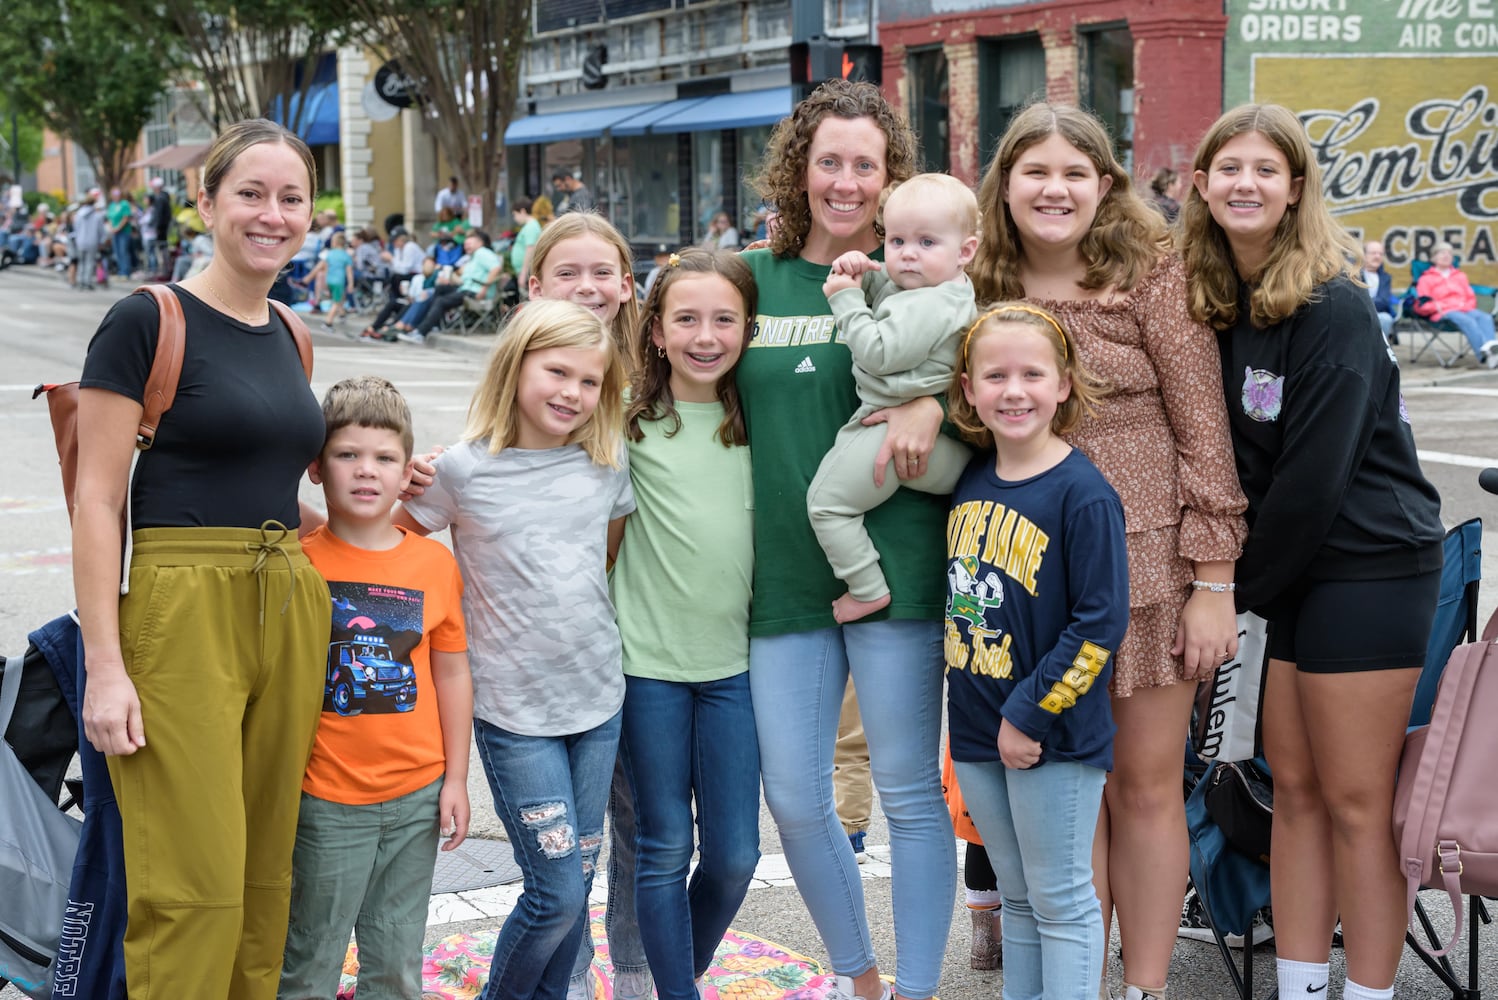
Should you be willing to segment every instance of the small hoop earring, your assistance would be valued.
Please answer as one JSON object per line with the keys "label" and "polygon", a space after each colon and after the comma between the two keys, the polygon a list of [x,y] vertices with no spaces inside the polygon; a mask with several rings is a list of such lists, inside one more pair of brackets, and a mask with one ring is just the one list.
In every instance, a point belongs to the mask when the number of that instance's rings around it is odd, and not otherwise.
{"label": "small hoop earring", "polygon": [[658,346],[657,351],[658,357],[663,359],[666,357],[666,353],[663,348]]}

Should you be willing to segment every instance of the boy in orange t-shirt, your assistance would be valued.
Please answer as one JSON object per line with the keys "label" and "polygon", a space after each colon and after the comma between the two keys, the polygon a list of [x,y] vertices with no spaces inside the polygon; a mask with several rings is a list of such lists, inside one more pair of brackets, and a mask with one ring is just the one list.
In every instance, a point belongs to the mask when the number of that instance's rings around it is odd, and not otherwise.
{"label": "boy in orange t-shirt", "polygon": [[341,381],[330,389],[323,403],[327,434],[322,452],[309,468],[309,477],[323,486],[329,521],[302,540],[303,548],[329,585],[333,608],[322,717],[304,781],[293,862],[290,921],[279,991],[280,998],[335,997],[351,930],[359,945],[360,1000],[414,997],[421,994],[422,947],[439,834],[448,838],[442,849],[451,851],[465,838],[470,816],[467,792],[472,693],[461,604],[462,584],[455,558],[443,545],[391,525],[390,512],[407,480],[413,442],[409,408],[394,386],[382,378],[367,376]]}

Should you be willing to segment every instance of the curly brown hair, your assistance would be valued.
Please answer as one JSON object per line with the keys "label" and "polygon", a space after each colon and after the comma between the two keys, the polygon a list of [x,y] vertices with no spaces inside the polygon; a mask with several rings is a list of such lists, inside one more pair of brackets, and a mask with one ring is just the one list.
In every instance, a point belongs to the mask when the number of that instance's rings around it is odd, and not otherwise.
{"label": "curly brown hair", "polygon": [[[812,223],[807,188],[808,151],[818,126],[829,115],[851,120],[868,117],[886,137],[885,169],[888,182],[905,181],[917,172],[917,152],[914,136],[905,117],[887,101],[877,87],[869,83],[832,80],[821,85],[774,128],[754,184],[760,195],[778,211],[778,224],[770,238],[770,249],[779,258],[799,257],[810,231]],[[876,222],[876,231],[882,240],[882,231]]]}
{"label": "curly brown hair", "polygon": [[[740,295],[747,326],[742,347],[747,348],[757,313],[757,286],[751,270],[737,253],[699,248],[683,248],[660,272],[645,303],[639,320],[634,345],[634,369],[631,380],[631,397],[625,415],[625,433],[630,440],[638,442],[644,437],[641,421],[670,421],[667,438],[681,429],[681,421],[670,386],[671,366],[663,351],[656,348],[653,338],[665,309],[668,290],[680,278],[691,275],[717,275],[727,281]],[[736,362],[717,379],[716,394],[724,409],[724,418],[715,435],[725,447],[748,444],[748,440],[735,376]]]}
{"label": "curly brown hair", "polygon": [[1106,128],[1091,114],[1073,106],[1037,101],[1015,113],[981,182],[978,196],[983,222],[979,248],[969,270],[979,300],[1020,299],[1026,295],[1019,275],[1023,246],[1004,195],[1008,176],[1022,153],[1055,133],[1091,160],[1100,177],[1111,177],[1111,186],[1100,201],[1092,225],[1078,247],[1088,267],[1081,286],[1087,289],[1114,288],[1127,292],[1148,274],[1170,247],[1163,218],[1134,192],[1129,175],[1117,161]]}

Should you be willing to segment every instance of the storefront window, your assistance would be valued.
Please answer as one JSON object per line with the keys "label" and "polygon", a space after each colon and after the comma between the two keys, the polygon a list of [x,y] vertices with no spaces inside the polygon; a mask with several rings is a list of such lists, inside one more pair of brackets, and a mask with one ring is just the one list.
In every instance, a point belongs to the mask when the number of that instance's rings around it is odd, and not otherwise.
{"label": "storefront window", "polygon": [[947,171],[950,165],[948,116],[949,112],[949,92],[947,62],[944,50],[940,47],[913,51],[909,54],[910,92],[910,116],[916,134],[923,168],[930,171]]}
{"label": "storefront window", "polygon": [[1108,127],[1115,146],[1115,153],[1125,170],[1133,173],[1134,83],[1133,46],[1131,34],[1126,26],[1084,31],[1081,35],[1084,75],[1082,91],[1083,101]]}
{"label": "storefront window", "polygon": [[979,88],[985,99],[981,101],[979,113],[981,166],[985,168],[996,150],[998,142],[1014,113],[1030,101],[1045,96],[1045,54],[1040,38],[1032,35],[1009,38],[982,40],[979,50]]}
{"label": "storefront window", "polygon": [[674,246],[678,241],[680,222],[678,163],[678,137],[674,135],[645,135],[612,139],[610,150],[599,155],[600,163],[609,172],[607,188],[616,200],[608,213],[609,218],[629,241],[639,243],[665,242]]}
{"label": "storefront window", "polygon": [[740,129],[737,133],[737,155],[739,194],[738,205],[738,226],[742,240],[747,242],[764,235],[756,233],[763,218],[759,210],[762,199],[753,182],[763,165],[764,155],[773,126],[761,126]]}
{"label": "storefront window", "polygon": [[693,240],[700,241],[705,236],[712,218],[716,213],[725,209],[724,194],[724,176],[722,168],[722,134],[719,130],[691,133],[691,160],[695,174],[692,234]]}

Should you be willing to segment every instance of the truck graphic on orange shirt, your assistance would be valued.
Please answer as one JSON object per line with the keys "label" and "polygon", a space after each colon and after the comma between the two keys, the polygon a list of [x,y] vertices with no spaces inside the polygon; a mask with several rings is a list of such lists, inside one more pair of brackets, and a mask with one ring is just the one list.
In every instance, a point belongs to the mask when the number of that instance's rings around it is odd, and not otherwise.
{"label": "truck graphic on orange shirt", "polygon": [[396,660],[386,640],[377,635],[355,634],[351,640],[331,642],[329,647],[323,709],[347,717],[356,716],[378,704],[385,711],[409,712],[415,708],[417,689],[413,666]]}

